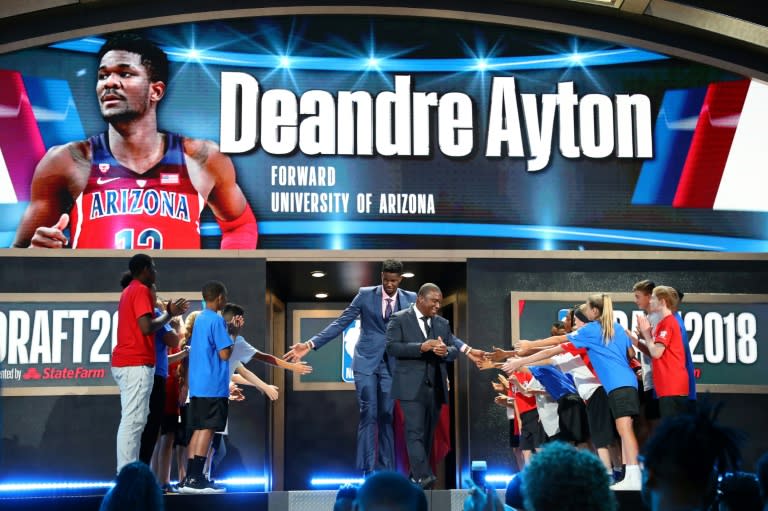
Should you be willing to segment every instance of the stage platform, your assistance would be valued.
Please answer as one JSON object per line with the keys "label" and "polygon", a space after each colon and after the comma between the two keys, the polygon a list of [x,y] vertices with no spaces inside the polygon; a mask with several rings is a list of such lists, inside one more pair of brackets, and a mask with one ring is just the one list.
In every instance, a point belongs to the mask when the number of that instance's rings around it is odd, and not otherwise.
{"label": "stage platform", "polygon": [[[331,511],[335,500],[336,490],[319,491],[259,492],[235,492],[213,495],[165,495],[165,511],[209,511],[221,509],[246,509],[250,511]],[[0,508],[4,511],[30,511],[43,509],[47,511],[98,511],[103,495],[88,495],[72,496],[60,495],[33,497],[8,497],[0,498]],[[464,501],[467,495],[467,490],[435,490],[426,492],[430,511],[462,511]],[[616,492],[620,511],[640,511],[644,510],[639,492]],[[499,494],[503,500],[503,491]]]}

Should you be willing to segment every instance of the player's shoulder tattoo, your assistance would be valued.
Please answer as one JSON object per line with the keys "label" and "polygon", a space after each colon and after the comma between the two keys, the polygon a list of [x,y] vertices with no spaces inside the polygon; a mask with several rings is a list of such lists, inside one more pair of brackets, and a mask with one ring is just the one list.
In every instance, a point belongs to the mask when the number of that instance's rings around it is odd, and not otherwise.
{"label": "player's shoulder tattoo", "polygon": [[76,142],[71,142],[66,145],[66,149],[73,160],[78,167],[90,168],[90,153],[91,155],[90,144],[86,141],[78,141]]}
{"label": "player's shoulder tattoo", "polygon": [[218,148],[214,142],[202,139],[186,138],[184,140],[184,150],[186,154],[201,165],[201,166],[208,162],[209,158],[216,152],[218,151]]}

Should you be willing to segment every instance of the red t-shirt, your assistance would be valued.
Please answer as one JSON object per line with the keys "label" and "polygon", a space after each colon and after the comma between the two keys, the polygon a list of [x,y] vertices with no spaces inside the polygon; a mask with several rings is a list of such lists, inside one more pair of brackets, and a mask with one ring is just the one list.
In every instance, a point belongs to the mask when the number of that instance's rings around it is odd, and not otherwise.
{"label": "red t-shirt", "polygon": [[572,342],[566,342],[559,345],[565,352],[575,356],[580,356],[582,360],[585,365],[596,378],[597,376],[589,358],[588,353],[586,348],[578,348],[574,346]]}
{"label": "red t-shirt", "polygon": [[[527,396],[520,392],[515,392],[514,397],[517,405],[518,413],[521,415],[526,412],[537,409],[535,395]],[[532,378],[532,374],[516,371],[513,373],[517,378],[522,385],[528,383]]]}
{"label": "red t-shirt", "polygon": [[[177,371],[181,361],[169,364],[169,375],[166,381],[166,397],[164,409],[164,413],[167,415],[179,415],[179,394],[180,390],[179,379]],[[168,355],[172,355],[181,352],[180,348],[176,347],[168,349]]]}
{"label": "red t-shirt", "polygon": [[670,314],[662,319],[656,327],[654,334],[654,341],[665,346],[665,350],[660,358],[652,358],[652,370],[654,387],[658,397],[677,396],[687,396],[689,392],[689,382],[681,331],[674,314]]}
{"label": "red t-shirt", "polygon": [[154,312],[149,288],[135,278],[122,292],[119,303],[118,310],[117,343],[112,353],[112,367],[122,367],[146,365],[154,366],[156,361],[154,334],[143,335],[137,321],[141,316],[148,315],[152,318]]}

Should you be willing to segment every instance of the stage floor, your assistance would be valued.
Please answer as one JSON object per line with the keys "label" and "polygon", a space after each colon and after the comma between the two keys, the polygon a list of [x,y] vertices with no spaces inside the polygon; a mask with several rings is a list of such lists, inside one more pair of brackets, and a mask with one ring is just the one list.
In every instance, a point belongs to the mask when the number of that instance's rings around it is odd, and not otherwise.
{"label": "stage floor", "polygon": [[[165,511],[209,511],[219,509],[245,509],[252,511],[331,511],[335,500],[336,490],[321,491],[257,492],[232,492],[214,495],[165,495]],[[44,509],[48,511],[98,511],[103,495],[66,496],[60,495],[33,497],[29,496],[0,498],[0,508],[4,511],[28,511]],[[467,490],[435,490],[426,492],[430,511],[462,511],[464,501],[467,495]],[[644,510],[639,492],[616,492],[620,511],[640,511]]]}

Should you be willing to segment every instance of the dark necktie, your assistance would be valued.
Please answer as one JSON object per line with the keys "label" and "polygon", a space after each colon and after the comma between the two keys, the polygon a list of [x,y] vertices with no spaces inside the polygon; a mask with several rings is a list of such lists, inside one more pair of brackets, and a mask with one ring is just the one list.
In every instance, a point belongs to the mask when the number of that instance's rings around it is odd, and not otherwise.
{"label": "dark necktie", "polygon": [[424,323],[426,335],[426,338],[429,339],[431,338],[431,330],[429,322],[429,318],[427,316],[423,316],[420,318]]}
{"label": "dark necktie", "polygon": [[393,299],[391,298],[385,298],[387,305],[385,309],[384,318],[385,321],[388,321],[393,312]]}
{"label": "dark necktie", "polygon": [[[432,354],[430,358],[426,360],[427,381],[427,385],[435,389],[433,397],[437,402],[442,402],[442,390],[441,386],[437,384],[441,378],[440,373],[440,364],[439,357]],[[432,335],[429,318],[423,315],[420,319],[424,322],[427,340],[431,339]]]}

